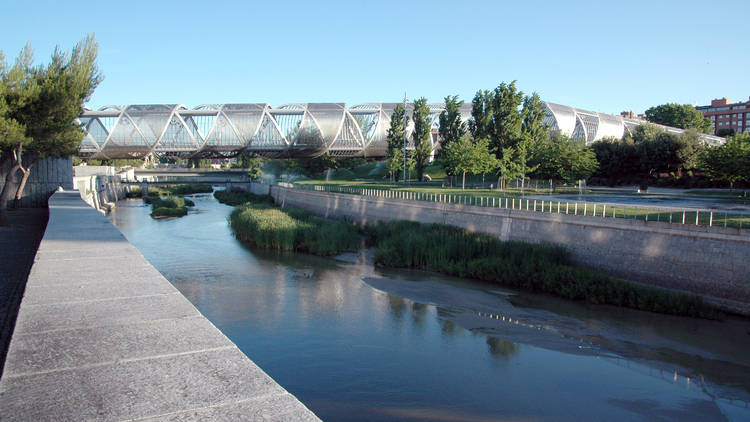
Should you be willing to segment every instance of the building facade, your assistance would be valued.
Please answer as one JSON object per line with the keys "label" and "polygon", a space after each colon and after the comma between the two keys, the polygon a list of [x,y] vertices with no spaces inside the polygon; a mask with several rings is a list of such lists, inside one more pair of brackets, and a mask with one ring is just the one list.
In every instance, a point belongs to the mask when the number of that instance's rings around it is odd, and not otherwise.
{"label": "building facade", "polygon": [[750,99],[746,102],[742,102],[732,103],[733,100],[726,98],[712,100],[710,105],[696,107],[696,109],[712,121],[714,134],[735,132],[734,133],[750,132]]}

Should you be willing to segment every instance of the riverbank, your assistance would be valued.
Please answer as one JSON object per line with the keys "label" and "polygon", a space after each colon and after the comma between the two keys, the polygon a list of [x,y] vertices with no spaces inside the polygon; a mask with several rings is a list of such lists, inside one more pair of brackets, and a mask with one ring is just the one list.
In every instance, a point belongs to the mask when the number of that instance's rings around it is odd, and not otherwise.
{"label": "riverbank", "polygon": [[[501,241],[491,236],[474,233],[453,226],[396,221],[365,225],[359,233],[367,237],[371,245],[376,247],[375,263],[383,266],[412,268],[435,271],[448,275],[471,278],[497,284],[550,294],[569,299],[597,304],[607,304],[660,313],[713,319],[721,316],[714,308],[704,303],[699,296],[638,285],[609,277],[592,270],[576,267],[571,261],[569,252],[562,246]],[[230,217],[230,223],[238,240],[264,249],[289,250],[324,255],[335,255],[351,249],[357,245],[358,232],[349,221],[327,220],[293,208],[279,209],[261,198],[262,202],[246,202],[234,209]],[[252,200],[251,194],[245,197]]]}

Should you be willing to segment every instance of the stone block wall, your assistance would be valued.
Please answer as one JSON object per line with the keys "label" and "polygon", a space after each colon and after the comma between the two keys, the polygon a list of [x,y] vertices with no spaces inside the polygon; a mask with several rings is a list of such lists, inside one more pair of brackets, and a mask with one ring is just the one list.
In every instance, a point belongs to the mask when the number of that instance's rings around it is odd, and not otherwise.
{"label": "stone block wall", "polygon": [[729,228],[694,226],[632,220],[570,215],[417,201],[413,201],[292,189],[273,186],[270,193],[281,207],[296,207],[328,218],[347,218],[362,224],[377,221],[405,220],[426,223],[448,224],[496,236],[501,239],[537,243],[551,243],[565,246],[571,253],[575,262],[620,278],[661,287],[683,290],[701,295],[724,308],[750,315],[750,232]]}
{"label": "stone block wall", "polygon": [[[23,208],[42,208],[47,207],[48,198],[61,186],[65,189],[73,189],[73,175],[72,156],[63,158],[50,158],[38,161],[32,165],[31,171],[21,198],[19,206]],[[5,174],[4,170],[0,174]],[[4,182],[3,178],[0,182]]]}

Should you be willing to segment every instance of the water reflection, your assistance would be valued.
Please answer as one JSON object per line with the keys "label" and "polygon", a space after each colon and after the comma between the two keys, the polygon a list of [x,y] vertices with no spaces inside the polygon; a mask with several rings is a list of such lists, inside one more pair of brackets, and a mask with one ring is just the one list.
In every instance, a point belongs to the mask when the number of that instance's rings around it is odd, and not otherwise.
{"label": "water reflection", "polygon": [[324,258],[249,250],[233,239],[225,218],[231,209],[206,196],[195,199],[197,209],[182,219],[153,221],[139,200],[126,202],[109,217],[155,266],[254,361],[325,420],[399,420],[460,420],[630,420],[652,412],[656,418],[750,419],[747,403],[750,386],[750,326],[745,319],[718,323],[582,305],[543,296],[517,295],[494,287],[421,272],[386,270]]}

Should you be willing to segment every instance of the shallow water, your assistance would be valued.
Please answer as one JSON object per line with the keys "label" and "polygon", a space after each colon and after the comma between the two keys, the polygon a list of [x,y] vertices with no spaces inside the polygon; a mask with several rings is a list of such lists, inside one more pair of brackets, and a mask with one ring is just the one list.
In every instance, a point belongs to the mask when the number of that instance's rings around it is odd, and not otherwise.
{"label": "shallow water", "polygon": [[373,268],[365,254],[344,256],[337,259],[249,250],[234,239],[226,221],[231,209],[207,195],[195,195],[196,207],[185,218],[152,220],[141,200],[123,200],[109,218],[161,273],[175,285],[191,302],[264,370],[324,420],[430,421],[585,420],[750,420],[750,321],[732,318],[721,322],[673,317],[608,307],[587,305],[424,272]]}

